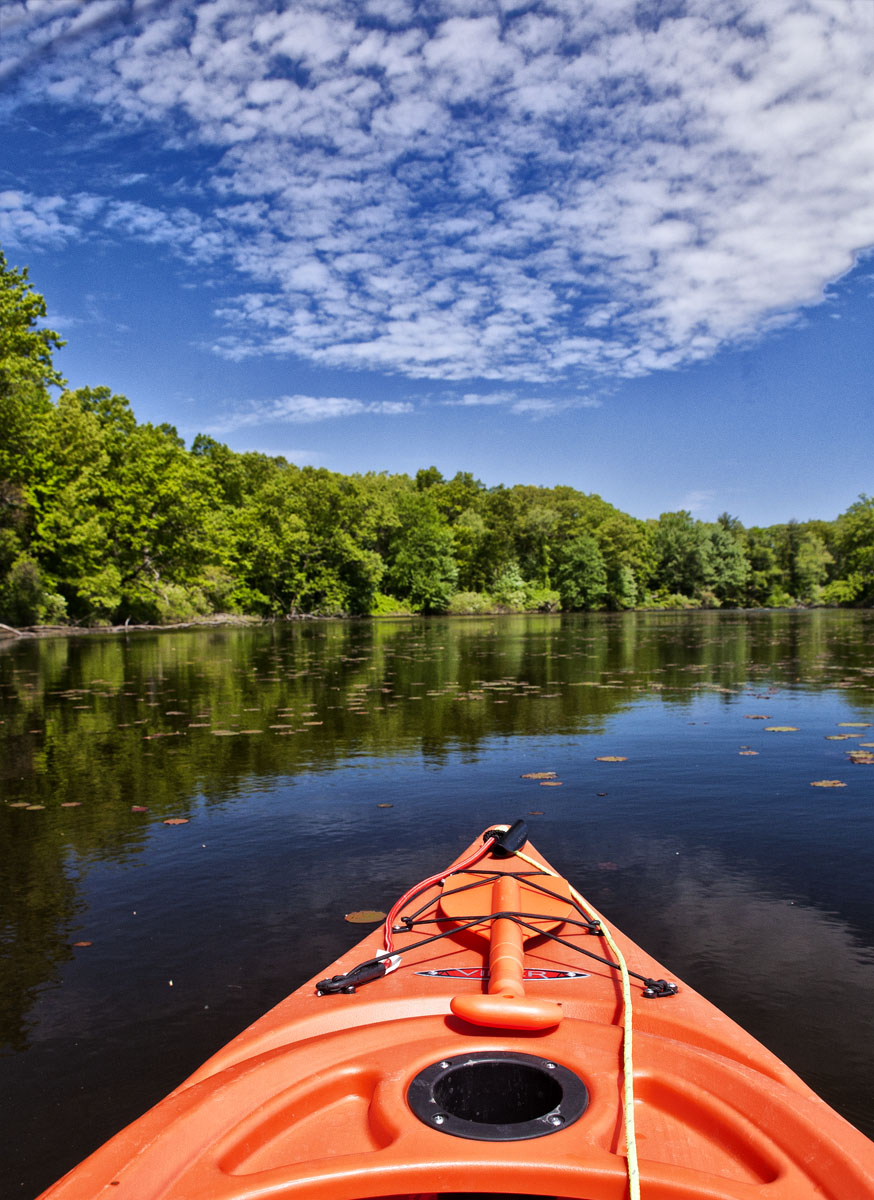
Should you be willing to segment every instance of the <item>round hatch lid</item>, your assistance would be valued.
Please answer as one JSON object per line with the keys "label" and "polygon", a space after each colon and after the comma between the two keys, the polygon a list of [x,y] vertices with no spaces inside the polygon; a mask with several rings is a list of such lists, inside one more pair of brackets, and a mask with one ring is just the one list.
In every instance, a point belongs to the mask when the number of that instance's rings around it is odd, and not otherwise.
{"label": "round hatch lid", "polygon": [[424,1123],[438,1131],[462,1138],[489,1141],[510,1141],[528,1139],[555,1133],[573,1123],[584,1113],[588,1103],[588,1093],[584,1083],[574,1072],[549,1059],[513,1052],[492,1051],[459,1055],[433,1063],[416,1075],[409,1085],[407,1097],[413,1112]]}

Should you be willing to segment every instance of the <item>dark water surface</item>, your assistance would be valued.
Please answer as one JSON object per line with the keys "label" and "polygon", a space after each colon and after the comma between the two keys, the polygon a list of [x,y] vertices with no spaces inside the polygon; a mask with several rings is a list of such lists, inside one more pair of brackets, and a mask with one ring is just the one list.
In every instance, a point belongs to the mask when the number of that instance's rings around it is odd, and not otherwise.
{"label": "dark water surface", "polygon": [[[609,918],[760,1038],[868,1136],[874,1134],[874,767],[848,758],[874,743],[874,612],[640,614],[283,625],[5,643],[0,647],[0,1042],[0,1195],[31,1197],[182,1080],[212,1052],[361,935],[342,918],[353,908],[385,909],[408,885],[446,864],[487,824],[528,815],[534,842]],[[546,788],[522,774],[554,770],[563,786]],[[822,779],[840,780],[841,788],[810,787]]]}

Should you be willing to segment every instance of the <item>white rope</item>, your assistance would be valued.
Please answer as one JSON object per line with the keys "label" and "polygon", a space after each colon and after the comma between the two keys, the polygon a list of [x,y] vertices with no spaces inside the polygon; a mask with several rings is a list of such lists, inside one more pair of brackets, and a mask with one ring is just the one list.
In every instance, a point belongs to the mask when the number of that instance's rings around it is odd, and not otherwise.
{"label": "white rope", "polygon": [[[592,910],[577,890],[571,886],[569,891],[586,916],[597,921],[607,944],[613,953],[620,971],[623,1003],[623,1078],[622,1103],[626,1145],[627,1170],[629,1187],[629,1200],[640,1200],[640,1186],[634,1117],[632,999],[629,974],[625,958],[600,915]],[[541,863],[517,849],[516,856],[548,875],[557,878],[562,878]]]}

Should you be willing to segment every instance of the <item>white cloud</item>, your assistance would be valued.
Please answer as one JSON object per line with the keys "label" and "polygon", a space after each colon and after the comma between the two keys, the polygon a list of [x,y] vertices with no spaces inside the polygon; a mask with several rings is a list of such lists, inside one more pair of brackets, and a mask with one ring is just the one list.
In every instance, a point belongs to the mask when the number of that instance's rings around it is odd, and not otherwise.
{"label": "white cloud", "polygon": [[485,393],[469,393],[444,399],[439,403],[452,407],[501,407],[512,413],[537,418],[555,414],[573,408],[595,408],[601,406],[601,400],[589,397],[542,397],[523,395],[510,391],[496,391]]}
{"label": "white cloud", "polygon": [[328,420],[366,415],[398,416],[413,412],[413,404],[405,401],[363,401],[359,399],[343,397],[319,397],[297,394],[264,401],[254,401],[230,411],[204,431],[211,434],[223,434],[250,426],[261,426],[267,424],[305,424]]}
{"label": "white cloud", "polygon": [[38,196],[18,190],[8,189],[0,192],[0,243],[8,248],[59,247],[76,234],[77,224],[68,204],[60,196]]}
{"label": "white cloud", "polygon": [[677,505],[675,511],[686,510],[694,516],[711,509],[717,494],[713,489],[701,489],[687,492]]}
{"label": "white cloud", "polygon": [[[554,0],[522,8],[496,0],[433,0],[426,19],[407,0],[225,0],[92,3],[87,14],[72,0],[11,4],[0,65],[8,80],[0,112],[30,100],[93,107],[111,129],[151,138],[153,146],[209,147],[215,165],[203,173],[204,205],[91,197],[91,206],[23,190],[0,197],[0,237],[10,245],[57,246],[91,227],[161,245],[201,265],[228,259],[237,275],[223,280],[228,299],[217,311],[230,328],[214,344],[227,358],[293,354],[323,365],[386,370],[423,378],[537,383],[595,375],[632,376],[691,362],[789,321],[874,244],[874,52],[870,0],[682,0],[657,20],[632,0]],[[144,181],[133,159],[118,163],[118,187]]]}

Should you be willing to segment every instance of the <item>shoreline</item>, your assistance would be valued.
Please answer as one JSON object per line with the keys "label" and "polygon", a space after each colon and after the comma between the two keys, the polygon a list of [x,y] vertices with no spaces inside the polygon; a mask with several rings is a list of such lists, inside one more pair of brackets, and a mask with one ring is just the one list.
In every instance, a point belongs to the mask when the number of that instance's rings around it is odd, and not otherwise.
{"label": "shoreline", "polygon": [[111,635],[133,632],[164,632],[213,627],[251,627],[287,622],[317,621],[322,622],[350,621],[429,620],[434,617],[470,620],[486,618],[527,616],[608,615],[617,616],[626,613],[674,614],[678,612],[741,613],[798,612],[824,611],[835,606],[814,605],[806,606],[797,605],[784,607],[729,608],[693,607],[676,608],[638,607],[621,610],[576,610],[572,613],[529,610],[514,611],[495,609],[475,613],[451,614],[392,613],[355,615],[300,614],[272,617],[235,614],[214,614],[181,622],[164,624],[130,623],[88,626],[62,625],[30,626],[18,628],[0,623],[0,645],[22,640],[80,636]]}

